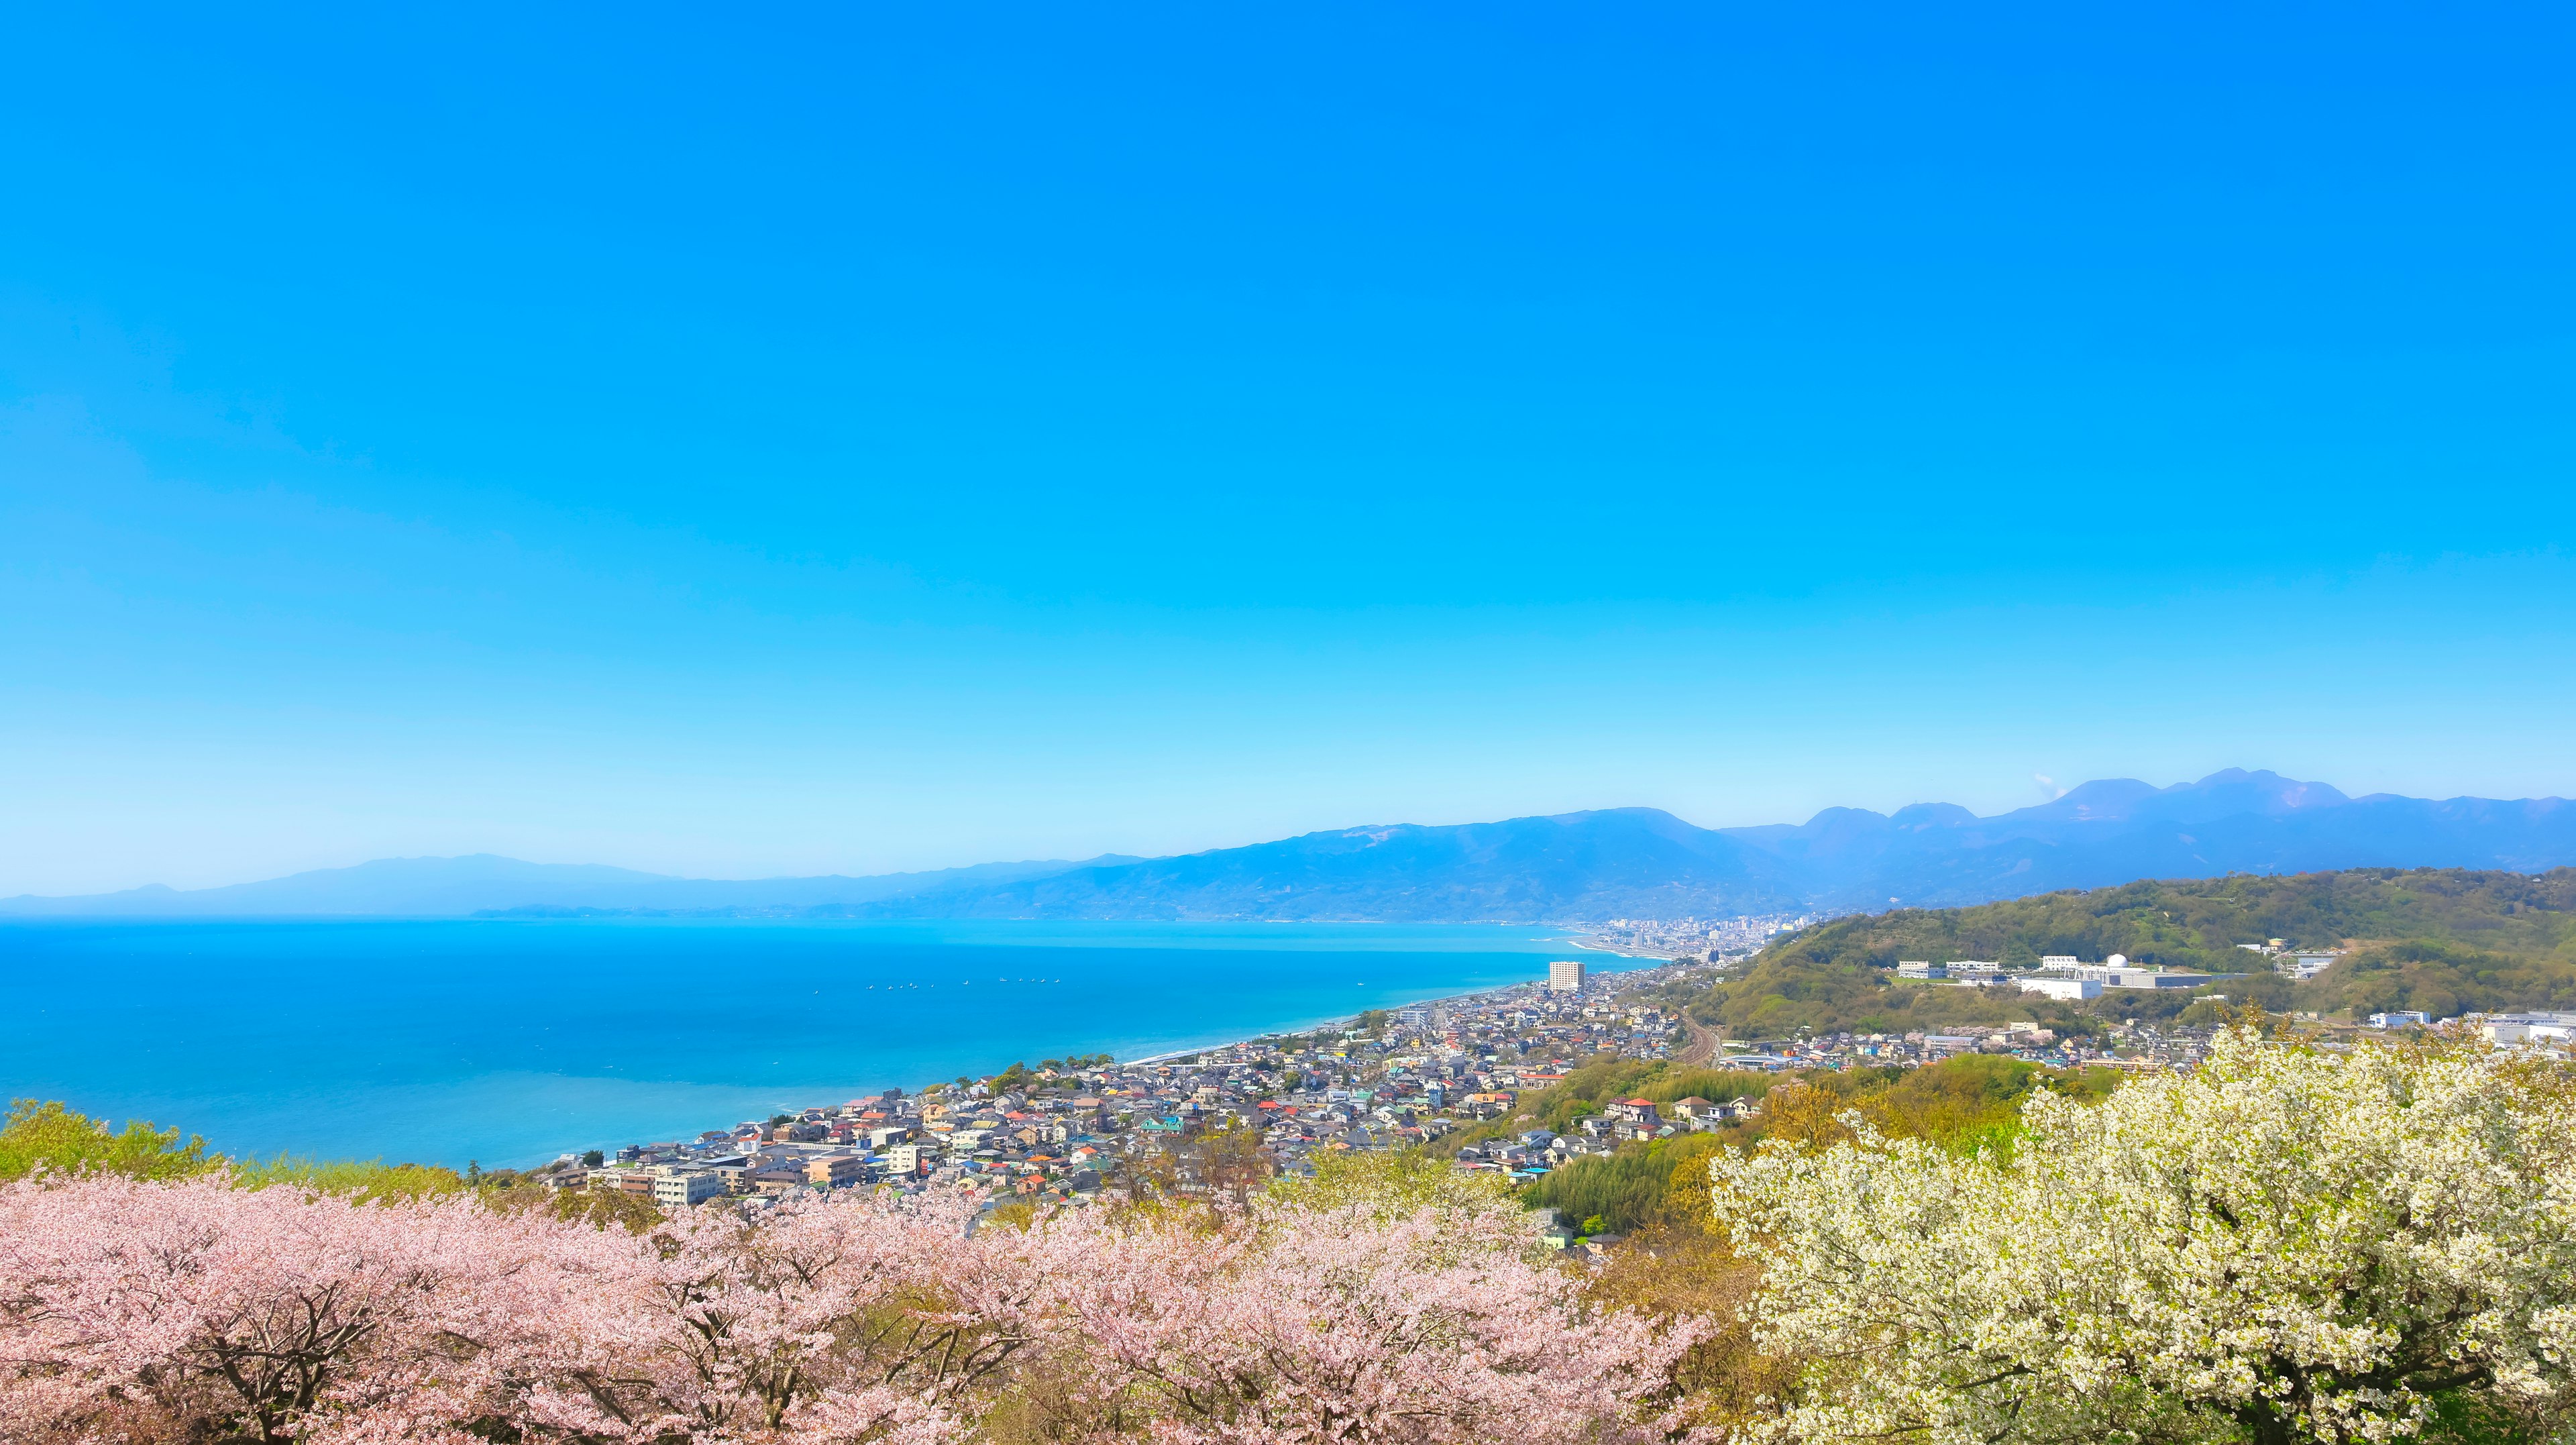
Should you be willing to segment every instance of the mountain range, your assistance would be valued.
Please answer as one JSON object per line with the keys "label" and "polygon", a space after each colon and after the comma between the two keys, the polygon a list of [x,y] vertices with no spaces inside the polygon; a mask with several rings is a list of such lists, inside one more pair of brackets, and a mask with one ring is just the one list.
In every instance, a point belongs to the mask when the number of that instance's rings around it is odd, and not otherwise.
{"label": "mountain range", "polygon": [[394,858],[223,887],[183,891],[156,884],[114,893],[72,897],[19,896],[0,900],[0,916],[342,916],[449,917],[511,912],[760,913],[858,909],[936,890],[965,890],[1088,867],[1112,867],[1144,860],[1110,854],[1083,862],[1054,861],[987,864],[921,873],[730,880],[687,879],[603,865],[534,863],[488,854],[452,857]]}
{"label": "mountain range", "polygon": [[1891,814],[1830,808],[1803,823],[1704,830],[1655,808],[1619,808],[1477,824],[1367,826],[1179,856],[1001,863],[923,873],[727,881],[677,878],[597,865],[534,864],[489,855],[389,860],[184,893],[159,886],[85,897],[0,899],[0,916],[450,916],[608,912],[801,915],[890,918],[1001,917],[1521,922],[1959,905],[2137,880],[2372,867],[2462,867],[2531,871],[2576,864],[2576,809],[2563,799],[2350,797],[2327,785],[2232,769],[2166,788],[2126,779],[2090,781],[2038,806],[1983,818],[1952,804],[1917,804]]}

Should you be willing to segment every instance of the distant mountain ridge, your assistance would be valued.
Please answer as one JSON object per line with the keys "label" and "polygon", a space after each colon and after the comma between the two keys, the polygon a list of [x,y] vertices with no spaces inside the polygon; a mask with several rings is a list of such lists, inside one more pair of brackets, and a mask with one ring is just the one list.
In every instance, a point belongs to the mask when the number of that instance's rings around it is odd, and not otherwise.
{"label": "distant mountain ridge", "polygon": [[26,895],[0,900],[0,916],[459,916],[520,911],[666,912],[759,912],[867,905],[930,889],[1000,883],[1022,876],[1139,861],[1114,854],[1079,863],[1062,860],[986,864],[931,872],[853,877],[833,876],[734,881],[678,878],[603,865],[542,864],[486,854],[443,858],[398,858],[212,889],[180,891],[156,884],[117,893],[61,898]]}
{"label": "distant mountain ridge", "polygon": [[2162,789],[2130,778],[2088,782],[2047,803],[1983,819],[1953,804],[1917,804],[1889,814],[1833,807],[1800,824],[1704,830],[1654,808],[1622,808],[1462,825],[1366,826],[1174,857],[1002,863],[916,874],[728,881],[673,878],[604,866],[532,864],[504,858],[395,859],[192,893],[154,887],[89,897],[0,899],[0,916],[451,916],[577,912],[750,913],[892,918],[987,917],[1545,922],[1582,919],[1954,906],[2134,881],[2372,867],[2453,867],[2530,872],[2576,864],[2576,807],[2561,799],[2350,797],[2327,785],[2235,769]]}
{"label": "distant mountain ridge", "polygon": [[2378,794],[2354,799],[2323,783],[2295,781],[2272,773],[2231,769],[2162,790],[2131,779],[2088,782],[2045,804],[1982,819],[1949,805],[1919,805],[1888,816],[1832,809],[1796,829],[1729,829],[1731,835],[1805,867],[1811,901],[1823,906],[1952,906],[2151,878],[2201,878],[2234,872],[2295,873],[2370,866],[2487,868],[2532,872],[2576,862],[2576,809],[2557,797],[2510,801],[2464,798],[2437,801]]}

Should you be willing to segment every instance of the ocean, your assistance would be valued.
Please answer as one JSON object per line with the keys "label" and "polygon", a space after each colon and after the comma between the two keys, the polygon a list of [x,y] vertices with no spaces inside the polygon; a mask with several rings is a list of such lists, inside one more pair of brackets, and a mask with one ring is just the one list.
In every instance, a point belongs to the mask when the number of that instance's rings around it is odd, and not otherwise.
{"label": "ocean", "polygon": [[[564,1151],[681,1138],[775,1112],[1072,1054],[1153,1055],[1344,1018],[1358,1012],[1544,977],[1547,958],[1570,956],[1566,935],[1528,926],[579,919],[575,920],[14,922],[0,925],[0,1087],[12,1098],[59,1099],[92,1116],[180,1126],[235,1157],[286,1154],[495,1167],[539,1164]],[[1596,968],[1626,962],[1591,952]]]}

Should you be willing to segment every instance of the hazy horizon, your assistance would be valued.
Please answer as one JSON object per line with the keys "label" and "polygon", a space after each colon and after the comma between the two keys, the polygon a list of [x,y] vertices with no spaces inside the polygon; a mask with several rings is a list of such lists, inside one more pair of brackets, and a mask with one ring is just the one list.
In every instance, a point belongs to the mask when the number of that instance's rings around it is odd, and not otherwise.
{"label": "hazy horizon", "polygon": [[[660,873],[596,859],[528,859],[482,850],[458,854],[393,855],[351,860],[285,874],[223,879],[183,889],[152,881],[78,896],[102,897],[156,888],[184,892],[280,881],[316,874],[333,874],[380,865],[471,862],[479,860],[556,869],[603,871],[671,882],[755,883],[838,877],[864,881],[870,878],[932,878],[1027,866],[1148,863],[1207,853],[1219,853],[1300,838],[1327,838],[1368,833],[1377,828],[1411,827],[1437,830],[1521,820],[1483,819],[1381,819],[1315,831],[1285,839],[1250,839],[1177,854],[1145,855],[1107,850],[1059,859],[977,859],[919,869],[892,870],[876,874],[833,873],[729,875],[717,872],[692,875]],[[2144,784],[2165,795],[2203,793],[2208,787],[2271,789],[2267,796],[2275,802],[2288,797],[2304,798],[2320,785],[2334,796],[2292,806],[2292,812],[2312,811],[2318,803],[2364,803],[2379,799],[2439,804],[2447,802],[2564,802],[2556,797],[2513,799],[2409,799],[2393,794],[2353,794],[2321,779],[2288,779],[2272,770],[2229,769],[2198,779],[2185,779],[2169,785]],[[1677,821],[1707,831],[1824,825],[1830,814],[1863,811],[1901,824],[1900,809],[1855,809],[1836,804],[1806,818],[1772,819],[1765,823],[1707,825],[1682,817]],[[2142,783],[2139,779],[2085,779],[2069,787],[2048,780],[2050,795],[2043,803],[2065,800],[2071,805],[2085,799],[2088,785]],[[2393,856],[2379,860],[2378,866],[2461,866],[2457,860]],[[1638,804],[1535,817],[1577,817],[1592,813],[1646,812],[1678,817],[1665,811]],[[1977,816],[1979,823],[1996,821],[2025,809],[2005,809]],[[1919,799],[1907,807],[1955,807],[1947,800]],[[0,893],[0,903],[43,895]],[[2445,846],[2420,839],[2414,846]],[[2101,816],[2087,812],[2075,816]]]}
{"label": "hazy horizon", "polygon": [[2234,765],[2412,797],[2576,795],[2576,554],[2576,149],[2563,144],[2567,16],[2156,12],[1569,13],[1510,5],[1455,10],[771,15],[69,11],[28,15],[12,36],[0,309],[0,896],[213,886],[386,857],[490,853],[696,877],[865,876],[1006,860],[1181,854],[1381,821],[1462,822],[1645,805],[1715,828],[1938,800],[1997,814],[2087,778],[2183,781]]}

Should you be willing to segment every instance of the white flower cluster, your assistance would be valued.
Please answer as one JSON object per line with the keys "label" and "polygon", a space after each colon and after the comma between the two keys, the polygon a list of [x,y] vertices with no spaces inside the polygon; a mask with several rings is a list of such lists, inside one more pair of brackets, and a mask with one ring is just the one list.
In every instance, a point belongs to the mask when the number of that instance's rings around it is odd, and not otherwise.
{"label": "white flower cluster", "polygon": [[2568,1368],[2576,1343],[2576,1094],[2559,1066],[2458,1044],[2324,1051],[2225,1032],[2200,1070],[2133,1081],[2099,1106],[2035,1097],[2010,1158],[1957,1156],[1923,1142],[1874,1135],[1818,1153],[1783,1144],[1712,1161],[1716,1219],[1766,1277],[1751,1310],[1756,1340],[1770,1354],[1804,1361],[1800,1379],[1756,1433],[1788,1442],[1903,1437],[1934,1441],[2376,1441],[2417,1434],[2435,1397],[2465,1391],[2503,1409],[2546,1417],[2576,1402]]}

